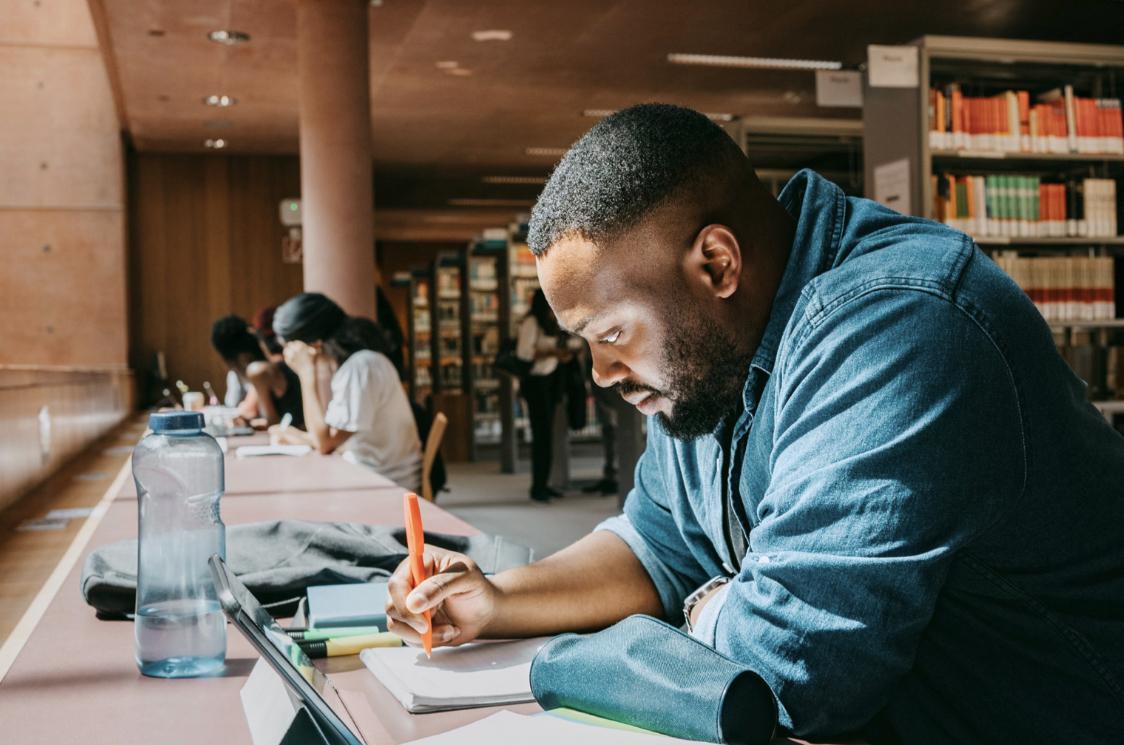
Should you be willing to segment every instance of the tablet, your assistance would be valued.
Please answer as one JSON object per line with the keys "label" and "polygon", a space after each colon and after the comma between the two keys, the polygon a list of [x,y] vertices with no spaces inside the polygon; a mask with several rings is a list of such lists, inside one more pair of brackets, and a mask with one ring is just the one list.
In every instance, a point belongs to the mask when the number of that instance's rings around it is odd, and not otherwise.
{"label": "tablet", "polygon": [[226,616],[252,644],[282,678],[288,688],[306,707],[313,721],[327,742],[333,745],[364,745],[330,706],[323,696],[324,690],[332,688],[326,676],[318,670],[299,645],[290,638],[284,630],[230,571],[221,557],[216,553],[208,560],[215,580],[219,601]]}

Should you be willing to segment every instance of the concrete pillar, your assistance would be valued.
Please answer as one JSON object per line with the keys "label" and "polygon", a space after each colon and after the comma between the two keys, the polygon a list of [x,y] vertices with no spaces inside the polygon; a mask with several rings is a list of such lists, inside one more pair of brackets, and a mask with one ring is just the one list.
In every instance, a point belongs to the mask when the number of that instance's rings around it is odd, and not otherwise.
{"label": "concrete pillar", "polygon": [[367,0],[298,0],[298,77],[304,273],[304,290],[322,292],[336,301],[350,314],[375,318],[375,265],[374,258],[372,172]]}

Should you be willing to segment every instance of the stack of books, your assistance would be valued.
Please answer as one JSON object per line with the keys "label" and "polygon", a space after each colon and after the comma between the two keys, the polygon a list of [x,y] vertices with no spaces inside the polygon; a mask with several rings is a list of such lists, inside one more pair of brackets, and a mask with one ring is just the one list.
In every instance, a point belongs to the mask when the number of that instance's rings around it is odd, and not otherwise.
{"label": "stack of books", "polygon": [[1039,176],[1002,173],[971,175],[942,173],[931,176],[931,188],[934,200],[932,213],[937,220],[977,237],[1003,236],[1016,237],[1116,237],[1118,229],[1115,180],[1111,179],[1089,178],[1063,181]]}
{"label": "stack of books", "polygon": [[1115,315],[1114,266],[1112,257],[1023,257],[1014,252],[997,253],[995,260],[1029,296],[1046,320],[1062,322],[1112,320]]}
{"label": "stack of books", "polygon": [[1124,127],[1122,123],[1121,102],[1119,98],[1096,98],[1075,96],[1071,84],[1038,95],[1032,106],[1028,90],[1010,90],[989,96],[965,96],[957,82],[929,90],[929,144],[934,150],[969,150],[1022,153],[1124,154]]}

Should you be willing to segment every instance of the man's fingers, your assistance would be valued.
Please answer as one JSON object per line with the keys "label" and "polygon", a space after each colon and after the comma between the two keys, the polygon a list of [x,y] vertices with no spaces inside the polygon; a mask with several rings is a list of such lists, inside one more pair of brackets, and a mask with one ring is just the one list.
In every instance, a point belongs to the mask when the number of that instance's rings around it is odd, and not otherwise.
{"label": "man's fingers", "polygon": [[412,590],[406,597],[405,610],[414,613],[421,613],[438,605],[447,597],[457,591],[459,587],[469,581],[473,576],[463,564],[457,564],[425,580]]}

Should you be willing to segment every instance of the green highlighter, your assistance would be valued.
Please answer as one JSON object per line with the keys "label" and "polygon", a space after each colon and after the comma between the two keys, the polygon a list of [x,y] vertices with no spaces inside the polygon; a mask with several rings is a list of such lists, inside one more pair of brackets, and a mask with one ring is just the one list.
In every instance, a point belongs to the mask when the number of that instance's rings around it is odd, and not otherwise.
{"label": "green highlighter", "polygon": [[319,641],[331,639],[382,633],[384,630],[377,626],[356,626],[354,627],[338,627],[318,629],[310,629],[302,631],[287,631],[289,637],[296,641]]}

